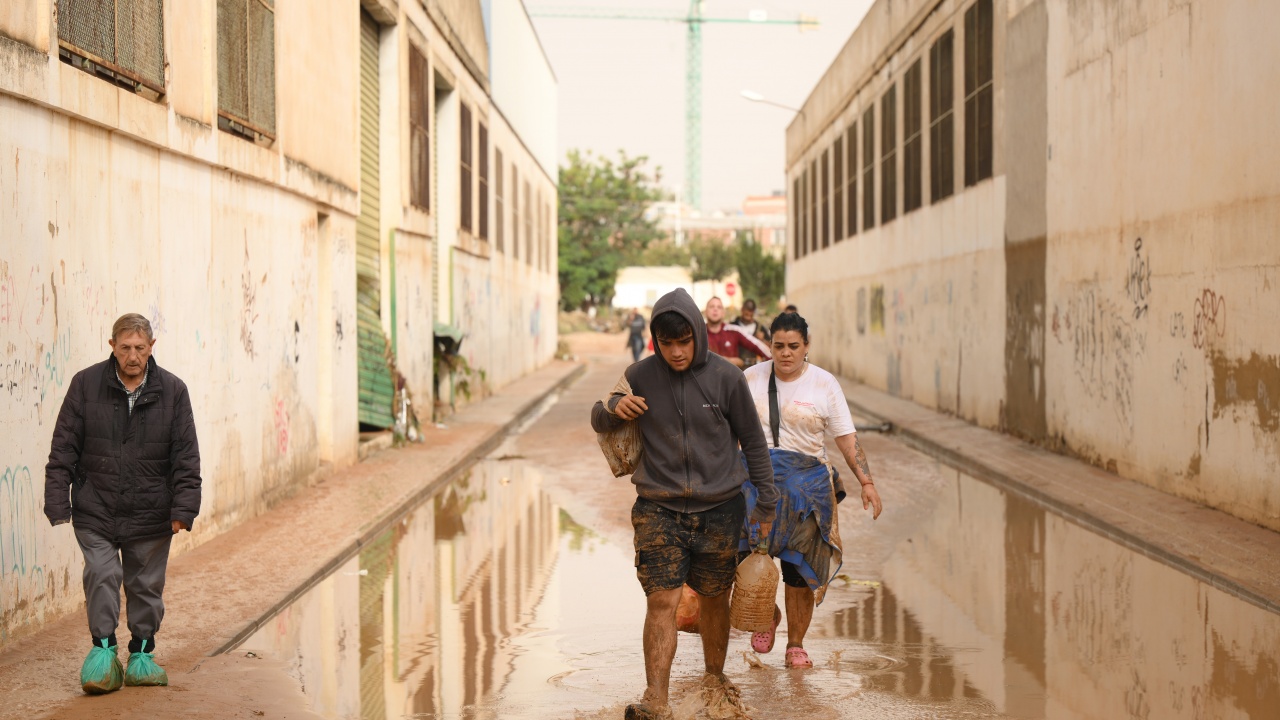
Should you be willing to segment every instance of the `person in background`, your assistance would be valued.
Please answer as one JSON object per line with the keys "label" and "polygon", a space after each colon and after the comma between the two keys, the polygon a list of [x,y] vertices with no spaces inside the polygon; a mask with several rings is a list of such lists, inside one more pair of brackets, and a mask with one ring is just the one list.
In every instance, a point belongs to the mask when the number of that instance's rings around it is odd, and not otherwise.
{"label": "person in background", "polygon": [[[753,299],[748,298],[744,302],[739,316],[729,324],[742,328],[743,331],[768,345],[769,341],[769,332],[762,322],[757,320],[756,315],[757,305]],[[739,357],[743,362],[745,368],[754,365],[760,358],[755,352],[742,348],[739,352]]]}
{"label": "person in background", "polygon": [[[642,700],[626,707],[625,719],[636,720],[669,717],[669,680],[677,642],[677,610],[686,583],[698,594],[700,631],[706,674],[703,686],[737,701],[737,688],[723,675],[729,636],[730,589],[736,570],[739,532],[746,518],[743,486],[749,477],[759,496],[751,518],[766,534],[774,516],[775,493],[766,440],[744,377],[708,350],[704,321],[689,293],[679,288],[663,296],[654,306],[650,333],[658,351],[627,368],[607,399],[594,404],[590,424],[597,433],[609,432],[628,422],[636,422],[644,451],[631,479],[638,496],[632,509],[636,573],[647,599],[643,636],[646,688]],[[739,461],[739,446],[746,460]]]}
{"label": "person in background", "polygon": [[717,297],[712,297],[705,306],[706,325],[710,350],[740,368],[744,367],[744,363],[740,356],[740,352],[747,352],[758,358],[769,358],[769,347],[739,327],[725,323],[725,313],[722,301]]}
{"label": "person in background", "polygon": [[628,340],[628,346],[633,356],[633,362],[638,362],[644,352],[646,343],[645,334],[647,323],[639,309],[635,307],[630,316],[628,322],[629,335]]}
{"label": "person in background", "polygon": [[793,304],[789,304],[785,306],[784,311],[786,313],[798,313],[797,306]]}
{"label": "person in background", "polygon": [[[163,594],[171,540],[180,530],[190,531],[201,505],[200,457],[190,396],[184,381],[158,366],[151,352],[155,342],[149,320],[132,312],[117,319],[112,328],[110,357],[73,375],[54,427],[46,476],[44,512],[53,526],[70,523],[84,558],[83,584],[92,648],[81,669],[81,687],[87,694],[111,693],[124,685],[167,685],[167,673],[154,662],[155,638],[164,614]],[[128,670],[122,673],[115,634],[120,614],[120,590],[122,583],[127,601],[127,622],[130,633]]]}
{"label": "person in background", "polygon": [[[770,554],[781,558],[788,640],[784,663],[787,668],[813,667],[803,644],[816,603],[820,603],[830,580],[837,574],[842,557],[836,505],[845,497],[844,485],[829,463],[824,440],[831,437],[858,480],[863,508],[872,510],[874,520],[880,516],[883,507],[855,430],[847,400],[837,379],[831,373],[808,362],[809,330],[806,321],[796,313],[782,313],[771,325],[773,359],[748,369],[744,373],[769,444],[778,500],[771,536],[761,527],[762,536],[770,536]],[[775,608],[774,629],[753,634],[751,647],[762,654],[771,651],[781,612]],[[752,526],[746,525],[739,548],[741,557],[745,557]],[[771,384],[776,387],[776,403],[771,401]],[[751,508],[751,487],[745,487]]]}

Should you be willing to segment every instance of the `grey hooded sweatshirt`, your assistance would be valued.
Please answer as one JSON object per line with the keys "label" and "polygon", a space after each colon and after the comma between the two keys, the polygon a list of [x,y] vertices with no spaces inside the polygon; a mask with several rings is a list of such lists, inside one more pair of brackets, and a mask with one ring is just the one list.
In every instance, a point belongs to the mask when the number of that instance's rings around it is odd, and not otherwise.
{"label": "grey hooded sweatshirt", "polygon": [[[677,312],[691,324],[695,345],[694,360],[686,371],[674,372],[658,352],[629,366],[618,386],[629,385],[634,395],[644,398],[648,410],[636,420],[641,431],[643,448],[641,464],[632,476],[638,495],[673,511],[688,513],[709,510],[737,496],[748,477],[759,491],[753,521],[773,521],[777,497],[768,447],[752,396],[742,371],[709,350],[706,325],[700,312],[686,290],[678,289],[664,295],[654,306],[653,319],[666,312]],[[614,390],[607,402],[597,400],[590,419],[595,432],[606,432],[625,422],[613,413],[623,391]],[[750,476],[738,457],[739,443],[746,458]]]}

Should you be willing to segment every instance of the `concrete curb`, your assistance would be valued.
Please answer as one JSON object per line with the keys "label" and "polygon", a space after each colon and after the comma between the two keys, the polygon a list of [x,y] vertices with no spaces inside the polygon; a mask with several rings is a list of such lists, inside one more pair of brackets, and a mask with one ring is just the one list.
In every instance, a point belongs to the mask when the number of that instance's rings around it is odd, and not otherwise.
{"label": "concrete curb", "polygon": [[386,511],[355,540],[341,550],[304,581],[271,606],[265,613],[250,621],[229,640],[206,655],[212,657],[230,652],[250,637],[279,613],[336,571],[377,537],[419,505],[440,487],[458,478],[480,458],[493,451],[546,400],[578,380],[586,371],[586,363],[578,363],[574,368],[544,391],[520,406],[506,423],[485,437],[469,452]]}
{"label": "concrete curb", "polygon": [[964,454],[935,441],[926,434],[853,400],[846,399],[853,412],[880,423],[893,422],[892,435],[902,440],[908,445],[957,469],[1003,490],[1014,493],[1082,527],[1105,537],[1131,550],[1183,572],[1197,580],[1265,610],[1280,614],[1280,599],[1265,596],[1216,571],[1207,565],[1170,550],[1092,514],[1081,511],[1078,507],[995,469],[975,457]]}

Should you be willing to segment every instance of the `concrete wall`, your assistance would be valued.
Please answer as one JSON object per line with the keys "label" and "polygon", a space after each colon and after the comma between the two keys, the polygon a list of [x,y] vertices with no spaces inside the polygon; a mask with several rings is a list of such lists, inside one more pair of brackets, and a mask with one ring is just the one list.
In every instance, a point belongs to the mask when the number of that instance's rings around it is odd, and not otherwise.
{"label": "concrete wall", "polygon": [[[993,178],[964,187],[964,14],[972,0],[882,2],[875,4],[788,129],[788,185],[854,121],[876,102],[876,150],[880,149],[879,99],[890,81],[898,86],[898,218],[796,259],[796,225],[791,215],[788,292],[816,329],[812,356],[815,362],[906,398],[1086,459],[1111,471],[1280,530],[1280,488],[1269,477],[1280,450],[1280,337],[1268,327],[1266,310],[1277,306],[1280,253],[1268,232],[1280,218],[1280,144],[1269,130],[1277,121],[1274,68],[1280,56],[1263,29],[1280,20],[1280,7],[1248,0],[1117,3],[1100,0],[994,0]],[[923,136],[924,207],[902,215],[902,78],[913,61],[924,57],[925,124],[928,128],[929,46],[947,29],[955,30],[955,196],[930,204],[929,135]],[[883,189],[877,160],[876,208]]]}
{"label": "concrete wall", "polygon": [[[124,312],[141,312],[154,323],[157,362],[189,383],[202,450],[203,508],[192,535],[180,535],[174,550],[180,553],[253,517],[323,474],[358,460],[355,288],[355,219],[359,209],[359,3],[340,0],[276,2],[276,138],[255,143],[217,129],[216,2],[204,0],[165,3],[166,91],[157,100],[117,87],[59,60],[53,5],[47,0],[17,0],[0,9],[0,298],[0,647],[82,604],[79,554],[69,528],[51,528],[43,516],[43,469],[56,416],[73,373],[107,357],[111,323]],[[438,277],[439,236],[457,235],[457,216],[409,206],[408,47],[416,42],[496,125],[503,124],[470,60],[457,57],[441,29],[419,3],[365,3],[383,24],[379,41],[383,330],[396,340],[397,367],[407,378],[420,421],[431,421],[432,339]],[[502,291],[471,312],[520,318],[519,330],[495,342],[494,378],[506,383],[535,368],[555,352],[554,270],[518,272],[492,263],[466,272]],[[437,195],[456,198],[459,173],[455,152],[431,172]],[[538,166],[509,129],[503,141],[513,161]],[[554,186],[544,174],[538,187],[554,209]]]}
{"label": "concrete wall", "polygon": [[492,26],[492,40],[490,44],[492,91],[493,99],[502,109],[544,173],[554,177],[557,173],[557,81],[522,0],[493,0],[491,8]]}

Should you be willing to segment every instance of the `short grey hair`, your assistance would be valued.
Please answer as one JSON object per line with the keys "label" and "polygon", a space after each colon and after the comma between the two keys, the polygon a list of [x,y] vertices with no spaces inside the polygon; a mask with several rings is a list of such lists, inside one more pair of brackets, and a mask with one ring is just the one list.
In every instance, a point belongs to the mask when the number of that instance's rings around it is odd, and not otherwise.
{"label": "short grey hair", "polygon": [[144,334],[149,341],[154,339],[152,328],[151,324],[147,318],[137,313],[128,313],[119,317],[113,325],[111,339],[116,340],[123,334],[137,332]]}

